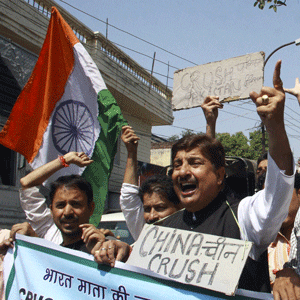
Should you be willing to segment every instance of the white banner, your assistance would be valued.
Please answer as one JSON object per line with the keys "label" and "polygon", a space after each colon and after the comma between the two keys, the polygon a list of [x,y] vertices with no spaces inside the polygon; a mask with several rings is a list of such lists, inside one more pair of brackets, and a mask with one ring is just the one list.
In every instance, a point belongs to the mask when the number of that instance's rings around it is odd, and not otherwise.
{"label": "white banner", "polygon": [[273,299],[271,294],[257,293],[242,290],[238,292],[239,296],[230,297],[216,292],[168,280],[152,272],[117,262],[115,268],[111,268],[105,265],[98,265],[91,255],[59,246],[43,239],[23,236],[18,234],[14,250],[10,249],[4,260],[4,276],[6,288],[6,300],[13,300],[72,300],[99,299],[122,300],[167,300],[171,299],[190,300],[204,300],[227,299],[239,300],[248,299]]}

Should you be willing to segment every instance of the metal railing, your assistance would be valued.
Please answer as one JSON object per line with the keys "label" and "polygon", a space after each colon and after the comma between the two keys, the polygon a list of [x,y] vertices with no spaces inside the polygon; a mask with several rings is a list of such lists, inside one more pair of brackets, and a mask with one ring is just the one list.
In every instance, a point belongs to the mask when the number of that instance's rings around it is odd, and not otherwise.
{"label": "metal railing", "polygon": [[103,52],[111,59],[127,71],[144,84],[156,92],[164,98],[170,100],[172,96],[172,91],[163,83],[153,76],[129,56],[116,46],[103,35],[99,32],[94,32],[70,14],[67,11],[52,0],[23,0],[35,8],[41,13],[50,19],[51,11],[51,7],[54,6],[58,9],[65,20],[69,24],[80,41],[92,51],[91,47],[95,48],[94,50]]}

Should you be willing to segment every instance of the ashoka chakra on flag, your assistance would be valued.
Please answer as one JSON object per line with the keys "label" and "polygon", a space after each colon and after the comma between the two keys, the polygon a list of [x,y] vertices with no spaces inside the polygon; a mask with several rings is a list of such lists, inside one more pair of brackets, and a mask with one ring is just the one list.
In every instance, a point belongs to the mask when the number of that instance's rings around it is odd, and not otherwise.
{"label": "ashoka chakra on flag", "polygon": [[88,155],[92,154],[95,136],[94,129],[94,121],[92,115],[87,106],[83,103],[79,101],[72,100],[68,100],[61,103],[56,109],[53,115],[52,124],[52,129],[51,127],[53,143],[55,147],[60,153],[65,154],[71,151],[84,152]]}

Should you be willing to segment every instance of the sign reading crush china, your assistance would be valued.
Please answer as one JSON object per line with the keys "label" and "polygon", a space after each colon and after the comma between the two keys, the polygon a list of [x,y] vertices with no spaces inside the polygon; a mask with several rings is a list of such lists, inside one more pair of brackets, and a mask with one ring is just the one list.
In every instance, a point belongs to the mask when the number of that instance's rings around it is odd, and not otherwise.
{"label": "sign reading crush china", "polygon": [[202,287],[221,292],[231,295],[235,293],[242,270],[252,246],[252,243],[235,239],[170,228],[145,224],[143,230],[134,246],[131,254],[127,263],[131,265],[147,269],[171,279],[184,283]]}

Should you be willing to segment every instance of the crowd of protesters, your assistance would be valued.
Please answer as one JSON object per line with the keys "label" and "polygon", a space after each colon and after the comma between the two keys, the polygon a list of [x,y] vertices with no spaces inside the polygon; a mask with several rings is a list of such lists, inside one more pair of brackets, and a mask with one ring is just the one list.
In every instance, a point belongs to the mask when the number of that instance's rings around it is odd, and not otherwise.
{"label": "crowd of protesters", "polygon": [[[257,108],[257,112],[265,126],[269,137],[269,151],[257,161],[257,192],[233,203],[227,201],[229,196],[226,192],[225,152],[221,143],[215,138],[216,122],[218,115],[218,110],[223,108],[217,97],[207,96],[202,106],[207,124],[206,135],[189,135],[176,142],[172,148],[172,167],[171,174],[160,175],[149,177],[139,188],[137,172],[138,137],[130,125],[122,127],[122,138],[127,150],[127,160],[123,184],[121,190],[120,205],[133,238],[137,240],[145,223],[232,238],[254,242],[239,282],[239,288],[261,292],[271,292],[273,287],[274,299],[300,299],[300,264],[298,260],[300,248],[300,213],[298,213],[300,192],[300,176],[296,171],[284,123],[285,92],[293,94],[300,101],[300,86],[298,78],[293,89],[284,89],[280,76],[281,60],[274,66],[273,87],[263,87],[259,93],[253,92],[249,94]],[[94,210],[93,193],[90,183],[78,175],[61,176],[51,184],[49,196],[51,205],[47,206],[45,197],[40,193],[38,186],[59,170],[71,164],[84,167],[94,162],[84,152],[70,152],[36,169],[21,179],[20,201],[28,222],[14,225],[11,230],[0,230],[0,252],[2,260],[8,249],[13,246],[16,233],[43,238],[65,247],[92,254],[96,263],[114,266],[116,260],[126,262],[133,247],[114,237],[110,231],[97,228],[88,221]]]}

